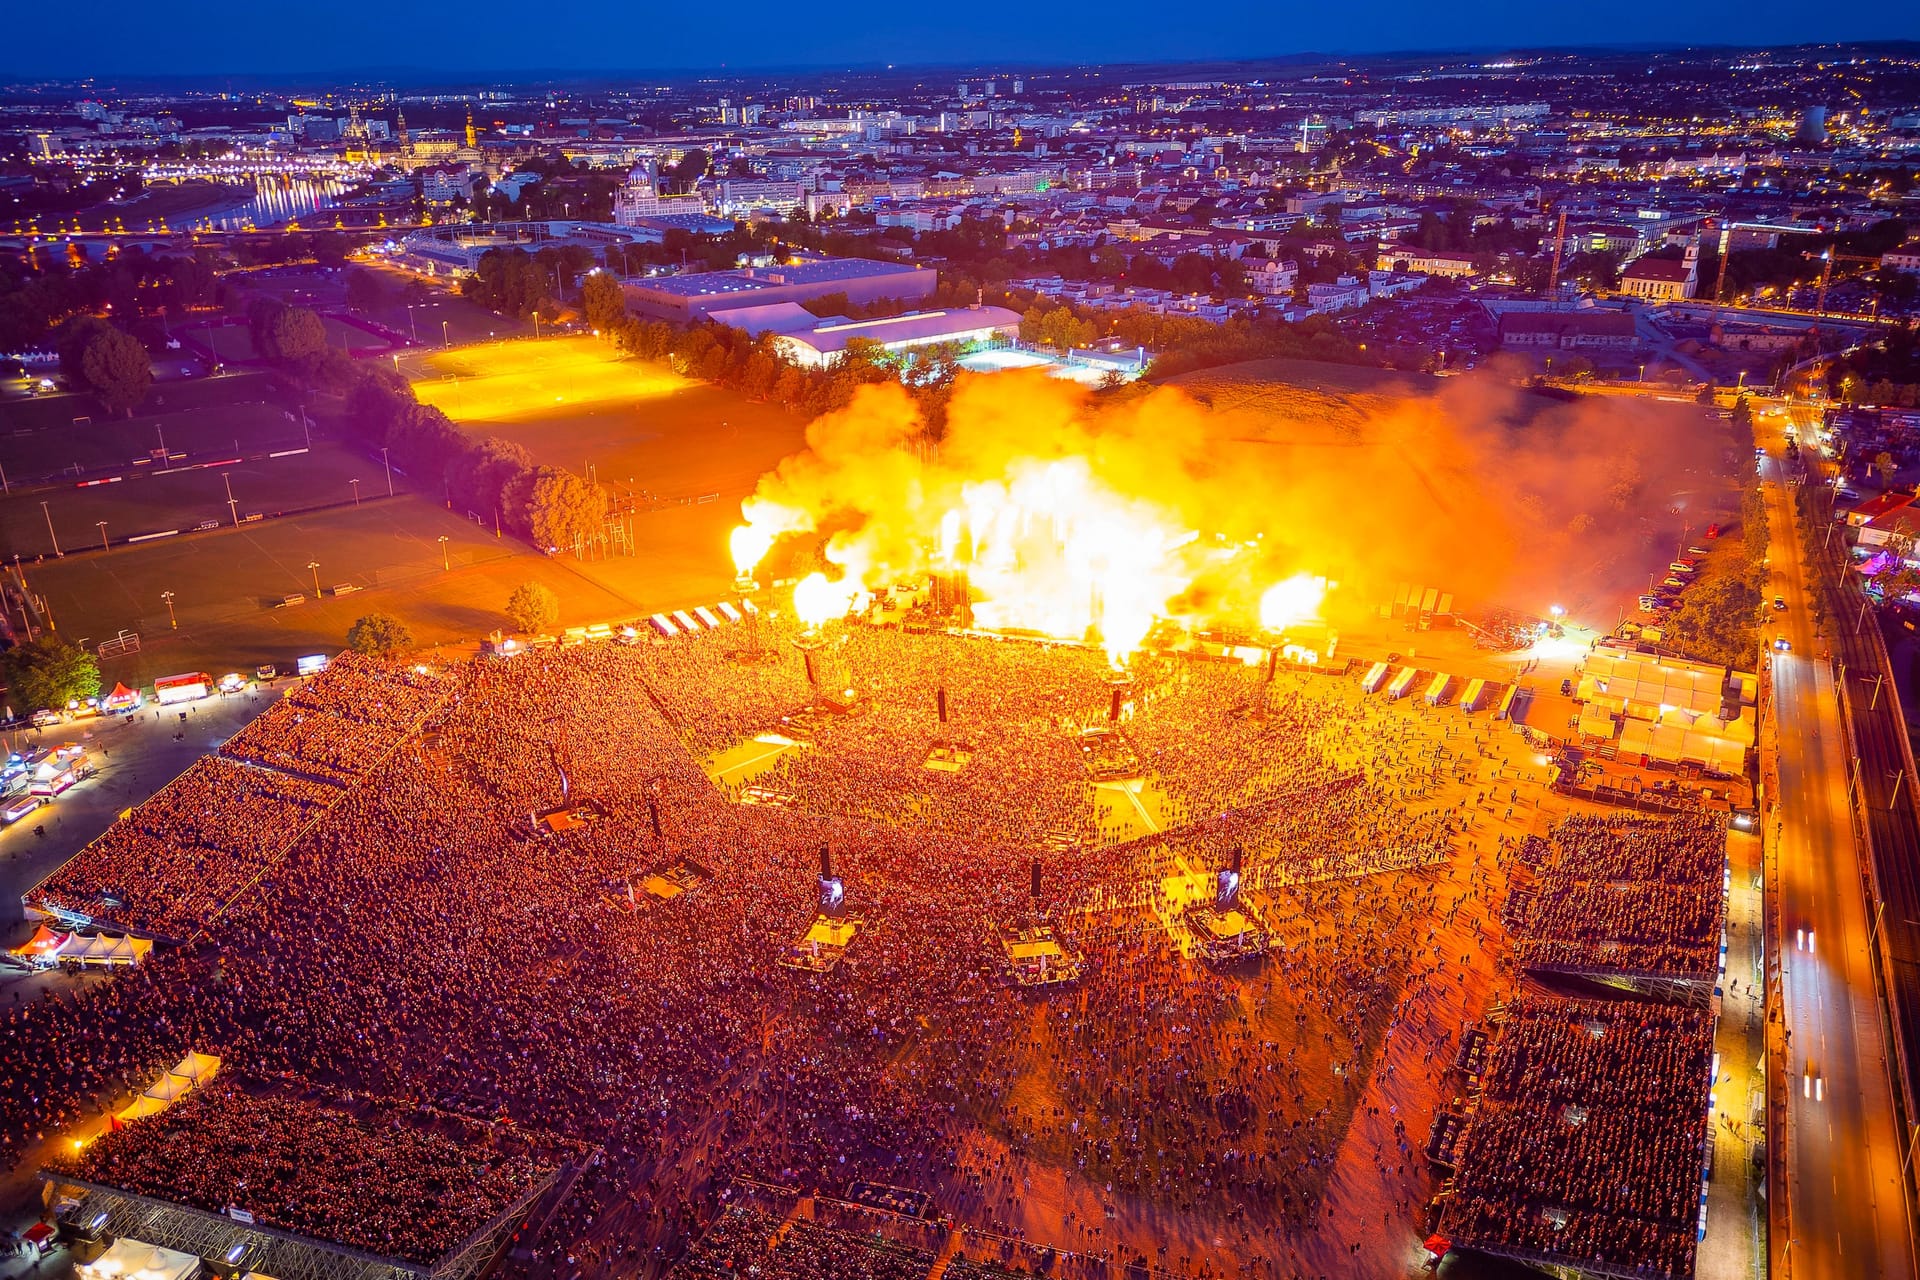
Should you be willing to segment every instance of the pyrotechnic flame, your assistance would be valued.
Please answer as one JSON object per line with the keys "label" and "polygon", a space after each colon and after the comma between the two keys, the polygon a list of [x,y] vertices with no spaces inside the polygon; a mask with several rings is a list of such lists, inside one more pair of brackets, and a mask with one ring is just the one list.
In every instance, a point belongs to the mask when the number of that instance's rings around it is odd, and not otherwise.
{"label": "pyrotechnic flame", "polygon": [[829,564],[802,611],[822,620],[841,614],[857,593],[926,579],[929,571],[963,573],[974,620],[981,625],[1098,642],[1117,663],[1139,649],[1158,621],[1280,631],[1326,615],[1328,584],[1298,569],[1332,569],[1355,598],[1383,599],[1396,582],[1423,577],[1485,592],[1563,590],[1568,568],[1641,552],[1634,513],[1671,478],[1710,464],[1722,446],[1661,418],[1598,403],[1538,410],[1487,378],[1452,380],[1434,394],[1337,398],[1288,388],[1271,409],[1257,396],[1244,408],[1208,410],[1175,388],[1105,407],[1083,387],[1018,372],[958,378],[937,441],[906,391],[892,383],[862,387],[848,405],[809,424],[805,446],[761,479],[731,546],[743,574],[787,535],[812,535]]}
{"label": "pyrotechnic flame", "polygon": [[732,529],[729,539],[729,546],[736,573],[744,575],[752,572],[771,547],[776,535],[773,529],[764,525],[745,524]]}
{"label": "pyrotechnic flame", "polygon": [[1260,621],[1263,628],[1279,631],[1291,626],[1319,618],[1327,589],[1326,579],[1302,571],[1276,584],[1264,593],[1260,602]]}
{"label": "pyrotechnic flame", "polygon": [[824,573],[816,571],[808,575],[795,585],[793,599],[796,616],[809,627],[816,627],[847,614],[858,597],[865,594],[854,579],[829,580]]}

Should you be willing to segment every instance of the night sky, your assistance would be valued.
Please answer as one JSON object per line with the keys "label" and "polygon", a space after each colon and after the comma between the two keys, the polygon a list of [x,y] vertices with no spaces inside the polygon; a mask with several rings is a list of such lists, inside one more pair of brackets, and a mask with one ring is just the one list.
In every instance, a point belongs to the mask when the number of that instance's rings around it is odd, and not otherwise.
{"label": "night sky", "polygon": [[1820,41],[1920,38],[1920,5],[1874,0],[1834,8],[1784,0],[1715,0],[1650,10],[1614,5],[1554,5],[1525,0],[1435,4],[1422,0],[1376,0],[1361,4],[1276,5],[1246,1],[1193,5],[1114,0],[1091,3],[884,6],[630,3],[543,6],[490,0],[435,0],[388,7],[359,4],[160,7],[123,0],[93,0],[78,23],[74,11],[39,6],[16,17],[0,70],[11,77],[142,74],[325,72],[364,69],[461,73],[536,71],[576,72],[900,65],[1004,64],[1005,69],[1090,62],[1257,57],[1298,53],[1651,44],[1768,45]]}

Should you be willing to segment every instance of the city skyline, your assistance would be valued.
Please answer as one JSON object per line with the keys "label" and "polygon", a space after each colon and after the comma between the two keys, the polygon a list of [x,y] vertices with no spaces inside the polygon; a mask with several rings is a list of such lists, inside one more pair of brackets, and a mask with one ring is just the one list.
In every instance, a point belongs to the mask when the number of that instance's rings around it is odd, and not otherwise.
{"label": "city skyline", "polygon": [[437,2],[408,12],[432,40],[409,43],[403,55],[355,27],[313,27],[292,14],[260,13],[236,28],[155,24],[127,0],[110,0],[92,11],[98,22],[84,43],[60,42],[52,25],[6,58],[0,77],[61,78],[127,74],[253,76],[389,73],[422,74],[594,75],[892,68],[965,69],[1001,64],[1054,68],[1112,65],[1453,53],[1748,49],[1920,40],[1920,10],[1887,5],[1839,15],[1777,0],[1747,6],[1721,0],[1667,17],[1657,29],[1599,39],[1586,16],[1505,0],[1464,13],[1399,1],[1361,11],[1336,10],[1287,15],[1283,26],[1259,6],[1239,2],[1186,13],[1171,30],[1155,6],[1136,0],[1102,8],[1100,30],[1092,31],[1071,11],[1025,10],[1017,23],[983,23],[935,11],[892,15],[885,31],[844,31],[829,23],[716,30],[701,12],[596,12],[564,25],[526,24],[523,9],[495,0],[460,6]]}

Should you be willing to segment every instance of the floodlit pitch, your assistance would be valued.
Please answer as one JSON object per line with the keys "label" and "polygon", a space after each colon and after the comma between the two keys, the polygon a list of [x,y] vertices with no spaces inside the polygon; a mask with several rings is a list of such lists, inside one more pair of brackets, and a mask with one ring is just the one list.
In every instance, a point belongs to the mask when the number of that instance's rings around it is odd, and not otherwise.
{"label": "floodlit pitch", "polygon": [[457,421],[517,421],[556,411],[576,412],[604,407],[631,406],[633,402],[671,395],[696,384],[661,365],[621,358],[612,346],[592,336],[582,336],[540,341],[501,341],[454,348],[422,356],[413,375],[414,391],[421,402],[437,407]]}

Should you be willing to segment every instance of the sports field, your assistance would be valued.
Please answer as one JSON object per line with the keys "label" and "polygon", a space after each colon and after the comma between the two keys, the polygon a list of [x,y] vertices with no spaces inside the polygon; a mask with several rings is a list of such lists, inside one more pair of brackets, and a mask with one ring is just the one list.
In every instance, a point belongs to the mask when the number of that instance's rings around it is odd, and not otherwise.
{"label": "sports field", "polygon": [[[0,500],[0,554],[31,560],[57,552],[99,551],[103,534],[97,522],[106,522],[105,537],[116,546],[131,538],[174,530],[190,531],[208,522],[226,526],[255,513],[265,516],[353,502],[356,488],[361,501],[388,496],[386,476],[380,461],[343,446],[324,442],[277,459],[260,453],[217,465],[191,465],[177,460],[166,473],[153,474],[154,468],[129,468],[119,482],[45,489]],[[406,492],[404,477],[395,476],[395,492]],[[234,505],[227,504],[230,484]]]}
{"label": "sports field", "polygon": [[[184,336],[187,342],[211,351],[220,361],[243,362],[258,360],[249,331],[244,325],[226,325],[215,328],[187,331]],[[387,340],[374,333],[331,316],[321,316],[328,345],[351,350],[384,350],[392,346]]]}
{"label": "sports field", "polygon": [[[180,669],[242,669],[264,662],[286,663],[302,652],[338,652],[353,620],[372,611],[389,611],[405,619],[421,644],[470,642],[507,623],[502,609],[511,589],[528,580],[544,583],[561,598],[561,624],[636,615],[636,607],[578,574],[571,559],[544,557],[416,498],[401,496],[125,548],[107,554],[75,555],[26,567],[30,588],[46,596],[60,635],[93,646],[125,629],[142,635],[141,653],[101,663],[106,679],[145,680]],[[171,590],[178,629],[169,628],[165,592]],[[276,607],[288,595],[304,595],[302,603]],[[324,595],[315,598],[313,561]],[[335,597],[336,584],[357,588]]]}
{"label": "sports field", "polygon": [[630,506],[636,554],[582,565],[580,570],[654,610],[714,599],[731,588],[732,569],[726,546],[727,533],[739,522],[739,502],[766,472],[804,445],[805,416],[675,374],[663,364],[621,358],[611,346],[591,336],[481,344],[401,357],[401,368],[413,376],[415,393],[479,435],[502,437],[523,444],[538,461],[583,474],[589,469],[620,506]]}
{"label": "sports field", "polygon": [[[57,431],[63,436],[77,425],[124,433],[133,443],[130,456],[152,446],[141,442],[152,440],[154,419],[178,418],[187,427],[186,415],[232,405],[274,402],[279,396],[268,376],[259,373],[241,373],[232,375],[157,383],[132,419],[110,417],[100,411],[89,396],[64,394],[43,396],[0,398],[0,455],[12,459],[19,448],[22,433]],[[170,434],[168,446],[179,448]]]}

